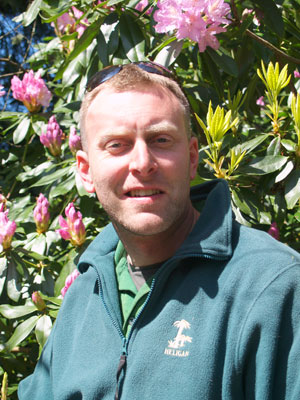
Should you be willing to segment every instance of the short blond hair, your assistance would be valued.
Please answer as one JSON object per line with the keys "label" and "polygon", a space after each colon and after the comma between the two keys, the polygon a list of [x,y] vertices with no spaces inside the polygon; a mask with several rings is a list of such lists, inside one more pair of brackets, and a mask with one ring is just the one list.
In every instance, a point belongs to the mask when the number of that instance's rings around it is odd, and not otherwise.
{"label": "short blond hair", "polygon": [[175,95],[182,107],[185,122],[186,132],[189,138],[191,135],[191,127],[190,108],[189,103],[184,93],[176,81],[165,76],[153,73],[149,73],[134,64],[125,64],[121,70],[109,79],[95,87],[92,91],[86,93],[83,99],[80,110],[80,129],[83,148],[86,148],[86,143],[85,120],[88,109],[92,102],[99,93],[105,89],[109,88],[117,92],[123,92],[143,88],[148,86],[150,88],[154,86],[166,89]]}

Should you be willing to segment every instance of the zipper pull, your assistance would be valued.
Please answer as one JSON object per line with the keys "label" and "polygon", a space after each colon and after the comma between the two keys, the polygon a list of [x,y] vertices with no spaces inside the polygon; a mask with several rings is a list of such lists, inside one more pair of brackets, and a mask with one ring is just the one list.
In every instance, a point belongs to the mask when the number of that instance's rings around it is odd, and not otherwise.
{"label": "zipper pull", "polygon": [[123,343],[123,348],[122,355],[121,355],[117,371],[117,373],[116,377],[117,383],[115,395],[115,400],[119,400],[119,380],[122,370],[125,368],[126,364],[127,353],[126,348],[126,338],[124,338]]}

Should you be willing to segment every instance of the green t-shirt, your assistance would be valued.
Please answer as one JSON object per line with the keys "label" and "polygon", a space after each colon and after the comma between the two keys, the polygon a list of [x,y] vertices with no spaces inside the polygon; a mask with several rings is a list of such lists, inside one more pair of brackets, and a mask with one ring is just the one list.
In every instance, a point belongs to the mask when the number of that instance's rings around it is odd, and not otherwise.
{"label": "green t-shirt", "polygon": [[142,286],[139,290],[136,287],[128,270],[127,255],[123,245],[119,240],[115,254],[116,277],[118,286],[121,310],[123,319],[123,324],[122,329],[125,336],[128,336],[132,323],[134,319],[143,305],[151,286],[152,278],[148,279]]}

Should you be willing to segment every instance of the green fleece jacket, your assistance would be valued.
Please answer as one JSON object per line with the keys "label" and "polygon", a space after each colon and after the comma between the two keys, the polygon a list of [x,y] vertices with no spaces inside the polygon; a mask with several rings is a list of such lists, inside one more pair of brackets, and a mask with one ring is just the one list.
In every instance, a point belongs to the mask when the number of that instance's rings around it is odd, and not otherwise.
{"label": "green fleece jacket", "polygon": [[217,180],[192,188],[191,195],[194,202],[205,202],[200,217],[193,230],[174,256],[164,263],[154,279],[146,301],[137,316],[127,339],[123,335],[121,327],[122,323],[114,266],[114,252],[119,239],[112,225],[107,226],[83,254],[78,267],[81,274],[72,285],[65,297],[57,320],[33,374],[21,382],[18,393],[20,400],[90,400],[94,399],[109,400],[116,398],[130,400],[253,400],[300,400],[300,255],[263,232],[241,226],[232,217],[229,191],[225,181]]}

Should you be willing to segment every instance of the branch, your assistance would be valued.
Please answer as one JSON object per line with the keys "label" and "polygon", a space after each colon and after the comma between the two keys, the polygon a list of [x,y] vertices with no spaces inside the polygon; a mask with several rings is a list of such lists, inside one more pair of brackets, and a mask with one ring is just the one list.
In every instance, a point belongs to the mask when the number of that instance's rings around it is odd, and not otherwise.
{"label": "branch", "polygon": [[[23,71],[24,72],[28,71],[23,67],[22,66],[22,65],[14,61],[9,58],[0,58],[0,62],[6,62],[11,64],[18,68],[18,69]],[[17,71],[16,73],[18,73]],[[19,73],[21,73],[20,71]]]}
{"label": "branch", "polygon": [[248,29],[247,28],[246,33],[247,35],[255,40],[259,42],[270,49],[276,54],[289,62],[294,63],[300,65],[300,59],[290,56],[266,40],[259,36],[254,33]]}

